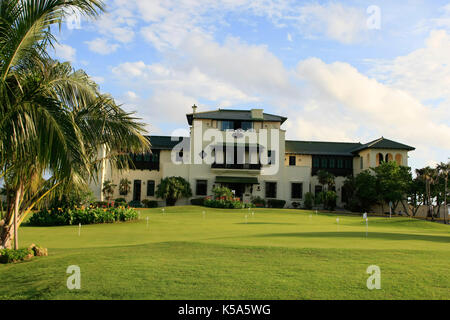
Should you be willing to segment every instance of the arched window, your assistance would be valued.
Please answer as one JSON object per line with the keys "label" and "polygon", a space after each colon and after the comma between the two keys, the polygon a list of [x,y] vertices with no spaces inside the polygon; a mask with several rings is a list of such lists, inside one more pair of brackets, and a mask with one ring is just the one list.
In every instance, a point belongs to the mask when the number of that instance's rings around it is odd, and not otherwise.
{"label": "arched window", "polygon": [[395,158],[395,162],[396,161],[398,165],[402,165],[403,164],[402,155],[400,154],[396,154]]}
{"label": "arched window", "polygon": [[388,162],[393,161],[393,157],[392,154],[388,153],[389,154],[386,154],[385,158],[385,162]]}
{"label": "arched window", "polygon": [[378,167],[383,161],[384,163],[384,158],[382,153],[378,153],[376,159],[377,161],[376,165],[377,164]]}

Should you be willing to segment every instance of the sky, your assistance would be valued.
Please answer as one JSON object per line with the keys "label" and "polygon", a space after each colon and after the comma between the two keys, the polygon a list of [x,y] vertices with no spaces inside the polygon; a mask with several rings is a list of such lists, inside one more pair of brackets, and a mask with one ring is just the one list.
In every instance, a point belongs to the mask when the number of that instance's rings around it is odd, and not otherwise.
{"label": "sky", "polygon": [[128,111],[134,111],[146,124],[150,135],[188,135],[186,113],[190,113],[195,103],[201,111],[223,108],[238,109],[262,108],[266,112],[289,117],[283,127],[288,139],[306,140],[368,142],[381,136],[416,147],[416,151],[410,153],[409,165],[416,168],[448,160],[450,156],[450,1],[340,1],[215,0],[106,0],[106,12],[96,20],[86,20],[73,14],[56,34],[58,40],[53,55],[60,60],[71,62],[76,69],[84,69],[100,86],[102,91],[110,94]]}

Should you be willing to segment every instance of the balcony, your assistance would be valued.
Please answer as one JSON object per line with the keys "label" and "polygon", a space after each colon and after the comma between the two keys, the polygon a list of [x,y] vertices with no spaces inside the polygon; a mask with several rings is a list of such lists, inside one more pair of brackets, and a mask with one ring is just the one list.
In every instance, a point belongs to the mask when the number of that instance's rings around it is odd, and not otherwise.
{"label": "balcony", "polygon": [[261,170],[261,164],[219,164],[215,163],[210,167],[213,169],[219,169],[238,170]]}

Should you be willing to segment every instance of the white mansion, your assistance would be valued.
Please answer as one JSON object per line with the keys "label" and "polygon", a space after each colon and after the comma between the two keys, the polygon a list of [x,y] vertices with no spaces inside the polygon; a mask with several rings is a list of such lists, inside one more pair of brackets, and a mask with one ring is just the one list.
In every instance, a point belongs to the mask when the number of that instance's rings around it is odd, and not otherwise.
{"label": "white mansion", "polygon": [[[155,198],[155,190],[162,178],[179,175],[189,181],[195,198],[211,195],[215,186],[224,185],[235,191],[236,196],[247,202],[256,197],[286,200],[286,207],[291,207],[293,202],[302,203],[306,192],[316,193],[322,191],[316,175],[319,170],[327,170],[336,176],[335,190],[338,195],[337,206],[343,206],[342,186],[346,176],[357,174],[363,170],[379,165],[383,161],[395,161],[403,166],[408,166],[408,152],[415,148],[382,137],[366,144],[356,143],[300,141],[285,140],[285,131],[280,127],[288,118],[264,113],[262,109],[242,110],[230,110],[222,109],[206,112],[196,112],[195,105],[192,113],[187,115],[187,120],[190,127],[190,137],[149,136],[153,151],[147,154],[133,155],[134,169],[124,172],[115,172],[104,162],[98,183],[90,185],[98,200],[103,200],[104,196],[101,191],[104,180],[109,180],[118,186],[121,179],[126,178],[131,181],[131,190],[126,196],[120,195],[117,187],[113,198],[125,198],[129,201],[146,199],[159,201],[164,206],[164,200]],[[190,199],[181,199],[176,204],[188,204]]]}

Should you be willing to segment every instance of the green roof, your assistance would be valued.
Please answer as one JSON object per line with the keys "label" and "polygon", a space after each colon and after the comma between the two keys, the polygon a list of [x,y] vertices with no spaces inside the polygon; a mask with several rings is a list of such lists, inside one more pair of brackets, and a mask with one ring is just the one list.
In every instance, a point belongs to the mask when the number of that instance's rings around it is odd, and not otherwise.
{"label": "green roof", "polygon": [[191,139],[187,137],[181,137],[161,136],[147,136],[151,144],[151,149],[158,150],[171,150],[184,139]]}
{"label": "green roof", "polygon": [[383,137],[380,138],[375,140],[368,143],[362,145],[358,148],[355,149],[354,152],[358,152],[367,149],[388,149],[405,150],[410,151],[415,150],[415,148],[410,146],[387,139]]}
{"label": "green roof", "polygon": [[262,119],[256,119],[252,118],[251,110],[239,110],[223,109],[219,109],[214,111],[200,112],[193,114],[186,114],[189,125],[192,125],[193,119],[201,119],[224,120],[230,120],[253,121],[279,122],[283,123],[288,119],[285,117],[264,113]]}
{"label": "green roof", "polygon": [[[383,137],[365,144],[346,142],[331,142],[309,141],[302,141],[286,140],[285,147],[285,153],[312,155],[329,155],[352,156],[365,149],[387,149],[404,150],[411,151],[416,149],[410,146],[393,141]],[[184,139],[191,139],[187,137],[155,136],[147,136],[151,144],[151,149],[158,150],[171,150]]]}
{"label": "green roof", "polygon": [[298,141],[286,140],[285,147],[285,152],[288,153],[298,154],[317,155],[334,155],[349,156],[353,156],[352,151],[361,146],[361,143],[331,142],[307,141]]}
{"label": "green roof", "polygon": [[241,177],[223,176],[216,176],[216,178],[215,182],[218,183],[233,183],[252,184],[259,184],[258,179],[255,177]]}
{"label": "green roof", "polygon": [[363,150],[371,148],[372,149],[385,149],[406,150],[411,151],[416,149],[413,147],[390,140],[383,137],[365,144],[345,142],[330,142],[308,141],[298,141],[286,140],[285,153],[315,155],[330,155],[353,156]]}

